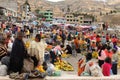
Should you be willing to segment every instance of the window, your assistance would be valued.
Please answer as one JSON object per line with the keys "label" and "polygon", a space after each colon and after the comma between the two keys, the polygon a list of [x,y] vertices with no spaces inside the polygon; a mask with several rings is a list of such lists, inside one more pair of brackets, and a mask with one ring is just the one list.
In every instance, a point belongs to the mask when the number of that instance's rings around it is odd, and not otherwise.
{"label": "window", "polygon": [[72,21],[71,19],[70,21]]}
{"label": "window", "polygon": [[44,13],[44,15],[48,15],[48,13]]}
{"label": "window", "polygon": [[83,19],[81,16],[80,19]]}
{"label": "window", "polygon": [[66,17],[69,18],[69,16]]}
{"label": "window", "polygon": [[75,21],[78,22],[78,20]]}
{"label": "window", "polygon": [[90,23],[88,21],[84,21],[84,23]]}
{"label": "window", "polygon": [[49,18],[47,16],[44,18]]}
{"label": "window", "polygon": [[69,19],[66,20],[69,21]]}
{"label": "window", "polygon": [[50,15],[53,15],[53,13],[50,13]]}

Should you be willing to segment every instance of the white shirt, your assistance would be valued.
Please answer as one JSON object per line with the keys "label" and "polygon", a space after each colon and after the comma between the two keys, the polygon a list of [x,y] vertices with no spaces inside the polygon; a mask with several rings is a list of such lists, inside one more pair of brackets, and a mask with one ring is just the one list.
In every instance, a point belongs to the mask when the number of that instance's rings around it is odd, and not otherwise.
{"label": "white shirt", "polygon": [[45,48],[47,47],[47,44],[41,40],[40,42],[32,41],[30,45],[29,52],[29,53],[31,56],[35,56],[40,62],[43,61],[44,61]]}

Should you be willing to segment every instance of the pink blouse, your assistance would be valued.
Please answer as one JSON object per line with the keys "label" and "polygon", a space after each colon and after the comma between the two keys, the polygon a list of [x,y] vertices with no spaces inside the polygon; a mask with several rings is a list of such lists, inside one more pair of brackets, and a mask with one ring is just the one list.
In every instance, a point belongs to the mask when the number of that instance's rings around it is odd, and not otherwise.
{"label": "pink blouse", "polygon": [[101,60],[105,60],[106,56],[105,51],[102,50],[101,52],[101,56],[98,56],[98,59]]}

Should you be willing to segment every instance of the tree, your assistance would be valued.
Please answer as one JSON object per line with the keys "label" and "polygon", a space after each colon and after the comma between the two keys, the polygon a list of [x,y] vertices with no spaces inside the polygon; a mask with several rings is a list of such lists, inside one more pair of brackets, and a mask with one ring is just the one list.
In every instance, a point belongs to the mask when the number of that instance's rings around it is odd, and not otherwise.
{"label": "tree", "polygon": [[70,12],[70,5],[68,5],[67,8],[67,12]]}
{"label": "tree", "polygon": [[100,12],[100,16],[102,16],[102,12]]}
{"label": "tree", "polygon": [[35,12],[37,14],[39,14],[40,10],[38,9],[36,9]]}
{"label": "tree", "polygon": [[110,13],[112,14],[113,12],[111,9]]}
{"label": "tree", "polygon": [[105,14],[108,15],[108,13]]}
{"label": "tree", "polygon": [[0,15],[4,15],[3,9],[2,11],[0,8]]}
{"label": "tree", "polygon": [[115,10],[113,10],[113,13],[117,13],[117,11]]}

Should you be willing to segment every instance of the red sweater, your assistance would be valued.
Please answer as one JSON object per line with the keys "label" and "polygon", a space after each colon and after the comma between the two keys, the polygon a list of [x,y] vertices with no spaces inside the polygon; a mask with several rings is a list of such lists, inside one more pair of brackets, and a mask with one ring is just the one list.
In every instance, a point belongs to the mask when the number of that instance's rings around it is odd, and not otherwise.
{"label": "red sweater", "polygon": [[105,62],[102,66],[102,71],[104,76],[110,76],[110,72],[112,65],[108,63]]}

